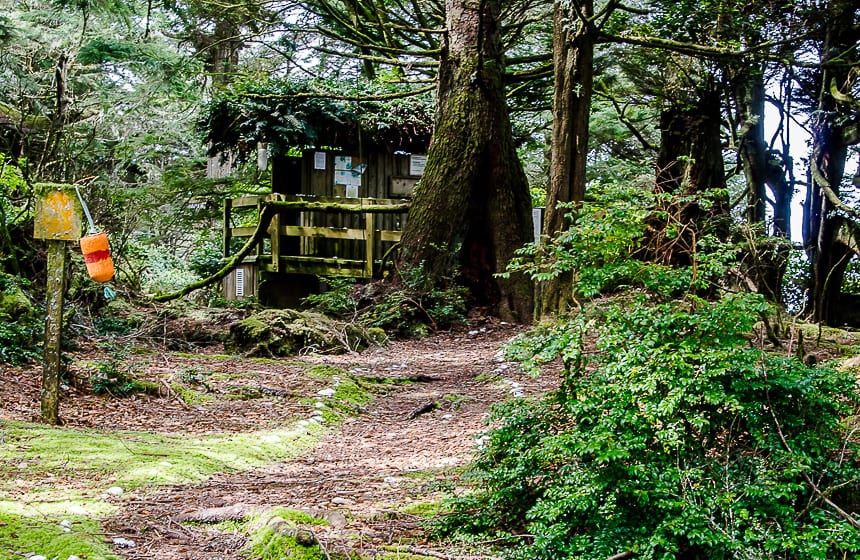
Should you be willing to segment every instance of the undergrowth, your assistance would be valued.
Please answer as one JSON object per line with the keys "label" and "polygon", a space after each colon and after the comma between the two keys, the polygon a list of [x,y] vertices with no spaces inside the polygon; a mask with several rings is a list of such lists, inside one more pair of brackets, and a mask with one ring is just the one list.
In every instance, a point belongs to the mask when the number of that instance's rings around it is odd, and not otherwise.
{"label": "undergrowth", "polygon": [[398,271],[397,280],[360,285],[348,279],[326,279],[328,289],[322,293],[309,295],[302,302],[317,311],[334,317],[355,322],[365,327],[382,329],[390,336],[410,338],[427,335],[432,331],[444,330],[465,321],[467,288],[457,285],[453,278],[446,279],[441,285],[431,282],[421,266],[404,268]]}
{"label": "undergrowth", "polygon": [[[537,374],[545,363],[559,359],[564,366],[560,388],[536,400],[519,399],[495,408],[491,422],[497,423],[467,476],[474,490],[452,501],[456,512],[442,521],[441,531],[506,545],[502,553],[513,559],[605,559],[609,558],[719,560],[734,558],[803,560],[859,557],[860,553],[860,468],[857,413],[860,403],[857,380],[852,373],[823,365],[812,367],[773,348],[753,345],[752,328],[773,310],[760,294],[730,293],[722,282],[738,250],[712,241],[700,242],[691,266],[672,268],[629,259],[629,250],[643,233],[640,227],[624,231],[588,218],[602,216],[586,204],[561,247],[540,249],[514,265],[546,280],[565,270],[586,281],[578,285],[580,308],[570,315],[537,327],[507,346],[507,355]],[[609,289],[616,295],[592,305],[587,300]],[[541,260],[554,251],[564,255],[563,262]]]}
{"label": "undergrowth", "polygon": [[39,311],[31,301],[27,293],[28,284],[26,280],[0,272],[0,363],[9,363],[14,365],[34,361],[40,357],[40,345],[44,332],[44,322]]}

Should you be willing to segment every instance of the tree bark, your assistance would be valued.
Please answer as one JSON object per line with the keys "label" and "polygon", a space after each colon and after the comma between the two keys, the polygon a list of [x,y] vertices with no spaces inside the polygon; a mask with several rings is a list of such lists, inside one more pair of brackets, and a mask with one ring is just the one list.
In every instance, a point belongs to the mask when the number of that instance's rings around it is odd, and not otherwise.
{"label": "tree bark", "polygon": [[817,110],[813,114],[813,145],[810,163],[810,178],[807,199],[804,205],[804,243],[810,262],[809,304],[813,320],[830,325],[837,325],[840,320],[839,302],[845,271],[852,254],[851,250],[839,234],[845,221],[851,218],[837,211],[837,206],[826,196],[829,188],[838,198],[843,179],[848,149],[843,132],[856,121],[856,113],[850,105],[843,105],[834,97],[831,88],[835,87],[838,93],[850,92],[856,77],[846,65],[828,65],[833,57],[844,58],[844,53],[855,53],[860,31],[854,23],[854,3],[850,0],[838,0],[830,4],[822,48],[822,68],[818,90],[820,94]]}
{"label": "tree bark", "polygon": [[[551,149],[550,179],[543,230],[545,238],[551,238],[570,225],[564,215],[570,211],[558,204],[581,203],[585,195],[589,121],[593,88],[593,68],[594,34],[588,24],[582,20],[593,16],[593,0],[584,0],[579,6],[582,19],[571,13],[573,8],[564,2],[556,2],[554,9],[554,35],[553,54],[554,74],[553,123]],[[541,285],[537,312],[539,316],[562,313],[568,310],[573,302],[574,277],[569,271]],[[571,30],[571,22],[577,23]]]}
{"label": "tree bark", "polygon": [[728,203],[720,133],[721,119],[720,97],[709,77],[693,102],[669,101],[661,115],[661,145],[657,160],[656,191],[680,195],[667,203],[666,218],[653,218],[645,256],[650,260],[667,264],[685,266],[694,262],[697,241],[711,233],[724,240],[728,234]]}
{"label": "tree bark", "polygon": [[737,105],[739,131],[738,138],[738,157],[744,172],[748,190],[748,202],[746,212],[747,221],[751,224],[764,224],[766,219],[766,184],[768,153],[768,148],[764,138],[764,107],[765,103],[764,76],[762,69],[749,65],[739,68],[732,78],[732,83]]}
{"label": "tree bark", "polygon": [[[786,177],[787,168],[782,165],[782,158],[778,153],[770,151],[764,137],[765,86],[763,68],[749,63],[747,65],[730,68],[731,82],[735,101],[738,129],[738,158],[745,175],[748,192],[748,202],[746,210],[747,222],[756,228],[755,252],[750,251],[749,271],[758,291],[774,302],[781,302],[783,278],[788,261],[789,244],[776,241],[759,242],[760,236],[766,235],[767,202],[767,186],[772,192],[774,198],[772,236],[782,239],[790,239],[790,205],[794,187]],[[761,40],[756,37],[753,42]]]}
{"label": "tree bark", "polygon": [[46,285],[46,311],[43,372],[40,396],[41,421],[51,425],[56,425],[60,423],[59,413],[61,365],[61,348],[64,294],[66,286],[66,278],[68,255],[65,240],[48,240],[48,261]]}
{"label": "tree bark", "polygon": [[506,104],[503,80],[504,71],[499,22],[501,0],[446,0],[448,32],[443,43],[438,79],[437,110],[435,130],[424,174],[416,187],[414,200],[402,239],[401,263],[421,267],[430,280],[441,284],[458,266],[461,279],[471,290],[477,304],[492,306],[504,318],[528,322],[532,317],[532,283],[522,275],[500,280],[493,275],[502,271],[517,249],[530,239],[532,228],[527,180],[516,153]]}

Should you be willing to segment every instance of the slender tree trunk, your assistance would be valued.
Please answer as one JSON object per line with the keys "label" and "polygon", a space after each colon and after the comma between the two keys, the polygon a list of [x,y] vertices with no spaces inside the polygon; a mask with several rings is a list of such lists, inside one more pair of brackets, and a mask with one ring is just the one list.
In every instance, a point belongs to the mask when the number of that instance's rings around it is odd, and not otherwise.
{"label": "slender tree trunk", "polygon": [[813,116],[813,146],[811,159],[809,188],[804,208],[804,242],[811,266],[809,293],[812,318],[821,323],[836,325],[840,320],[839,302],[845,271],[852,254],[840,233],[847,218],[836,212],[837,208],[828,194],[839,197],[849,147],[843,139],[844,128],[857,116],[852,106],[842,106],[834,95],[834,91],[842,95],[850,91],[855,78],[845,65],[827,65],[831,58],[844,57],[845,53],[856,52],[860,31],[854,24],[854,3],[850,0],[838,0],[830,4],[824,43],[821,48],[822,60],[819,105]]}
{"label": "slender tree trunk", "polygon": [[443,43],[439,73],[436,126],[424,174],[416,188],[414,200],[403,236],[401,262],[422,267],[431,280],[441,282],[459,267],[461,280],[470,287],[477,303],[495,306],[501,316],[522,321],[530,321],[533,300],[531,282],[522,275],[500,280],[492,275],[502,271],[516,250],[529,240],[532,231],[528,185],[514,146],[502,79],[504,73],[499,24],[500,0],[446,0],[448,34]]}
{"label": "slender tree trunk", "polygon": [[757,226],[756,249],[749,254],[755,258],[749,260],[749,273],[753,279],[759,292],[777,303],[781,300],[783,275],[788,262],[789,244],[769,240],[759,242],[760,236],[766,234],[767,193],[765,188],[770,187],[774,197],[772,236],[784,239],[790,238],[790,206],[793,189],[786,177],[786,170],[782,167],[780,158],[773,159],[776,154],[769,151],[764,135],[765,86],[762,68],[748,65],[735,68],[731,79],[736,106],[738,126],[738,159],[744,172],[748,189],[747,222],[753,226]]}
{"label": "slender tree trunk", "polygon": [[[550,187],[548,192],[543,234],[550,239],[570,225],[565,218],[568,209],[559,207],[559,204],[580,203],[584,200],[586,180],[586,162],[588,151],[588,133],[593,85],[593,63],[594,37],[589,26],[572,14],[570,5],[558,1],[554,8],[554,43],[553,47],[554,77],[553,121],[550,172]],[[571,273],[565,273],[540,286],[540,295],[537,310],[539,316],[565,312],[572,304],[574,279]],[[584,18],[592,17],[593,12],[593,0],[585,0],[578,6]],[[571,29],[571,22],[576,22],[575,26]]]}
{"label": "slender tree trunk", "polygon": [[736,99],[740,130],[738,136],[738,157],[745,175],[748,191],[748,202],[746,212],[747,221],[751,224],[759,224],[764,225],[766,217],[766,184],[768,153],[768,148],[764,138],[764,107],[765,103],[764,76],[761,68],[748,66],[739,70],[732,80]]}

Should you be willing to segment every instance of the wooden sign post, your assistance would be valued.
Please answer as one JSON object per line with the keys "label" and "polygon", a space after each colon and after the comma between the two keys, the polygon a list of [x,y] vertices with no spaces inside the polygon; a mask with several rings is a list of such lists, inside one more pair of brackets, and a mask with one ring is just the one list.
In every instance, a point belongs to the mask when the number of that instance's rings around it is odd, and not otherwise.
{"label": "wooden sign post", "polygon": [[59,424],[59,404],[61,365],[61,344],[64,296],[68,262],[67,241],[80,239],[81,229],[81,211],[72,185],[64,184],[38,184],[36,188],[37,195],[34,229],[34,238],[46,240],[48,252],[46,288],[46,314],[42,387],[40,395],[41,418],[43,422],[54,425]]}

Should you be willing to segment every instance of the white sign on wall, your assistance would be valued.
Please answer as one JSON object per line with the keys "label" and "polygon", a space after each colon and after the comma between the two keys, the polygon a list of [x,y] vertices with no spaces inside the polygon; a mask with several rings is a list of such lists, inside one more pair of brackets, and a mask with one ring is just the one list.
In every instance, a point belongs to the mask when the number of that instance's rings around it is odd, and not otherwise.
{"label": "white sign on wall", "polygon": [[335,156],[334,161],[334,170],[352,170],[352,160],[351,156]]}
{"label": "white sign on wall", "polygon": [[427,155],[421,155],[411,154],[410,157],[410,168],[409,175],[416,176],[423,175],[426,165]]}
{"label": "white sign on wall", "polygon": [[314,170],[326,170],[326,152],[314,152]]}

